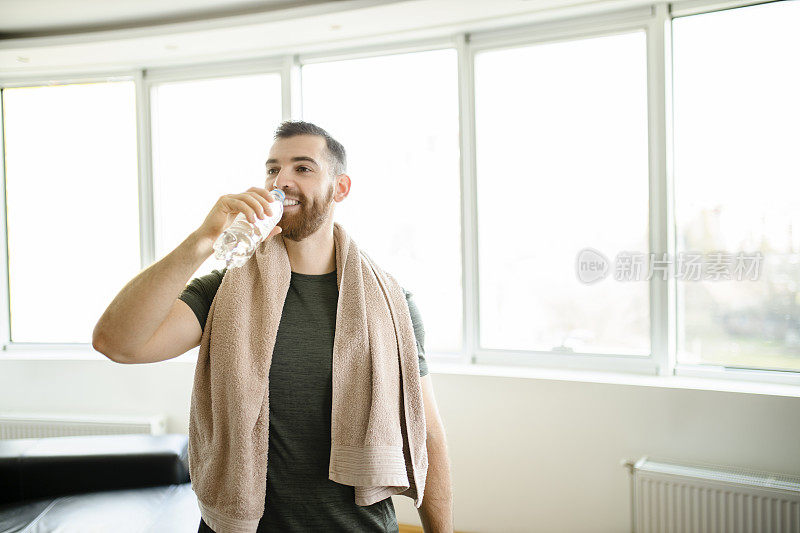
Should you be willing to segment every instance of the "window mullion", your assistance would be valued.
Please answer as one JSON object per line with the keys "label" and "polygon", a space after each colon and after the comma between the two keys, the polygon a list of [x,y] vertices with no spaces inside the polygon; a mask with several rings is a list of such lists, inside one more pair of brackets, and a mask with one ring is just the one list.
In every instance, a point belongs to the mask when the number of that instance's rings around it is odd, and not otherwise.
{"label": "window mullion", "polygon": [[[650,254],[657,261],[664,260],[664,253],[669,266],[674,267],[674,232],[670,231],[672,216],[671,189],[669,185],[668,129],[670,82],[669,12],[667,4],[654,5],[654,16],[647,29],[648,95],[649,189],[650,204],[649,219]],[[675,359],[674,334],[674,279],[672,275],[665,276],[654,271],[650,284],[651,353],[660,375],[673,375]]]}
{"label": "window mullion", "polygon": [[2,290],[2,297],[3,305],[0,311],[0,342],[5,350],[7,345],[11,343],[10,334],[11,329],[10,314],[10,287],[8,255],[8,234],[6,208],[7,204],[6,200],[5,143],[5,124],[3,100],[5,96],[0,88],[0,183],[2,198],[0,202],[0,221],[2,225],[3,245],[0,249],[0,277],[3,281]]}
{"label": "window mullion", "polygon": [[478,233],[477,216],[475,116],[474,53],[469,44],[469,35],[463,33],[456,36],[456,46],[458,58],[459,108],[459,132],[461,152],[460,164],[461,168],[461,199],[462,287],[463,330],[462,363],[474,363],[479,344],[479,317],[478,246],[477,237]]}
{"label": "window mullion", "polygon": [[138,71],[134,78],[136,89],[137,143],[140,237],[141,268],[145,269],[155,261],[155,226],[153,183],[152,174],[152,146],[150,100],[150,84],[145,80],[144,71]]}
{"label": "window mullion", "polygon": [[302,101],[301,68],[298,55],[286,56],[281,72],[282,106],[282,120],[298,120],[302,118]]}

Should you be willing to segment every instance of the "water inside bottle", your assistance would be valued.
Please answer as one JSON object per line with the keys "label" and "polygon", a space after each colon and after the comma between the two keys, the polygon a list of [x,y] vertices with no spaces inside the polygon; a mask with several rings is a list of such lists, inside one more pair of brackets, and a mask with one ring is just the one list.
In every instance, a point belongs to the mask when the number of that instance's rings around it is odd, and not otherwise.
{"label": "water inside bottle", "polygon": [[258,246],[282,217],[283,213],[282,201],[286,197],[282,191],[276,190],[274,192],[277,199],[270,202],[278,212],[266,219],[259,219],[254,223],[249,221],[243,213],[239,214],[233,224],[221,234],[213,245],[216,259],[224,260],[229,268],[235,268],[243,265],[249,258]]}
{"label": "water inside bottle", "polygon": [[247,253],[249,248],[255,244],[246,233],[240,232],[226,231],[221,237],[215,247],[216,254],[215,259],[224,260],[227,266],[237,267],[242,265],[248,257]]}

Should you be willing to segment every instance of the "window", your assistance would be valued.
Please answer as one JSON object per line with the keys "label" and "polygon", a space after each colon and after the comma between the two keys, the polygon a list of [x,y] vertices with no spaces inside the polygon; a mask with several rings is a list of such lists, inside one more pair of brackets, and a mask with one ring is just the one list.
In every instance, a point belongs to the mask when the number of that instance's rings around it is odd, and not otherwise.
{"label": "window", "polygon": [[455,50],[447,49],[305,65],[302,70],[304,119],[319,124],[346,148],[351,188],[348,198],[336,207],[335,219],[345,227],[357,243],[413,294],[426,326],[426,350],[440,352],[460,352],[462,344],[459,130],[457,59]]}
{"label": "window", "polygon": [[650,355],[649,287],[647,281],[616,281],[613,276],[593,284],[582,283],[576,274],[576,256],[588,246],[602,253],[610,261],[622,251],[648,252],[648,169],[646,43],[644,31],[624,34],[480,52],[475,56],[475,85],[480,325],[480,346],[487,349],[576,353]]}
{"label": "window", "polygon": [[[795,383],[800,375],[800,163],[800,71],[794,67],[800,44],[800,0],[718,10],[710,5],[656,5],[536,22],[529,27],[483,28],[458,37],[457,48],[446,31],[413,44],[415,53],[371,46],[357,53],[331,42],[331,53],[284,55],[239,62],[141,70],[134,83],[127,74],[81,84],[72,79],[2,89],[6,174],[10,329],[12,343],[90,343],[92,326],[121,288],[141,271],[139,216],[153,206],[155,261],[164,257],[200,225],[219,196],[267,185],[264,164],[284,109],[302,109],[304,119],[324,127],[346,147],[352,190],[334,214],[358,243],[413,294],[425,320],[427,351],[474,363],[729,376]],[[675,248],[662,283],[649,236],[673,235]],[[138,159],[152,163],[153,198],[140,198]],[[150,137],[137,155],[137,118],[149,117]],[[224,267],[212,254],[192,277]],[[477,231],[462,258],[463,226]],[[476,332],[464,313],[462,301],[477,313]],[[464,263],[477,277],[474,284],[462,280]],[[593,271],[602,263],[604,270],[588,282],[584,266]],[[653,183],[670,194],[664,199],[649,188]],[[137,102],[136,82],[150,97]],[[300,74],[288,67],[300,58]],[[461,198],[462,186],[477,198]]]}
{"label": "window", "polygon": [[[152,87],[154,196],[156,231],[156,258],[161,259],[176,247],[203,222],[219,196],[224,194],[241,193],[252,187],[266,187],[265,164],[275,131],[281,120],[281,87],[280,74],[266,74],[163,83]],[[198,276],[226,266],[212,254],[194,275]]]}
{"label": "window", "polygon": [[132,81],[11,88],[3,89],[3,120],[5,147],[11,335],[11,342],[90,343],[93,325],[122,286],[140,271],[135,87]]}
{"label": "window", "polygon": [[800,161],[797,156],[800,143],[800,71],[796,68],[800,39],[800,2],[779,2],[680,18],[673,20],[674,104],[674,170],[678,253],[696,254],[703,264],[718,264],[717,272],[701,272],[699,280],[678,281],[678,362],[686,364],[710,364],[734,367],[800,371]]}

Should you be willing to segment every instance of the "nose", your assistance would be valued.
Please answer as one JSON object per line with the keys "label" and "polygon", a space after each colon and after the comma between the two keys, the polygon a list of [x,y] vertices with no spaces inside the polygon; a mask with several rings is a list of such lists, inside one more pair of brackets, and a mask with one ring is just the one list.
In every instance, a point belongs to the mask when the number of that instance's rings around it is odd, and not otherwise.
{"label": "nose", "polygon": [[289,173],[288,172],[284,173],[282,168],[277,175],[267,177],[267,189],[270,190],[275,189],[279,189],[286,190],[291,181],[290,179],[286,177]]}

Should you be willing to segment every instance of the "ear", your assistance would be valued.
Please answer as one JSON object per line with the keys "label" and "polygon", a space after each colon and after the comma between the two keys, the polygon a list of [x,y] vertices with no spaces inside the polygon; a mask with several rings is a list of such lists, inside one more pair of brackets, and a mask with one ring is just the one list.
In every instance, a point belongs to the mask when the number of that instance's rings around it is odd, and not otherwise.
{"label": "ear", "polygon": [[335,182],[334,187],[334,199],[336,202],[340,202],[346,198],[349,194],[351,183],[350,177],[346,174],[340,174],[334,178]]}

